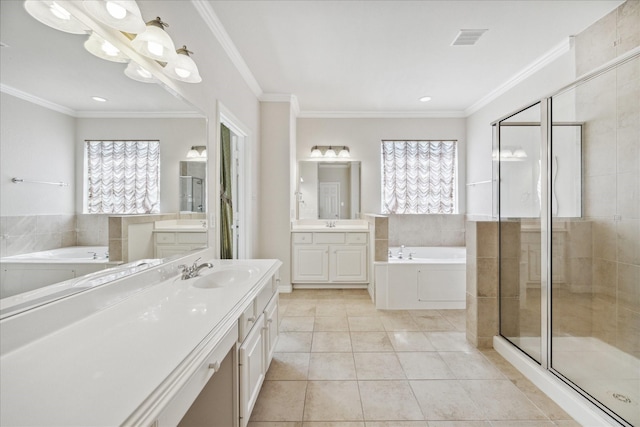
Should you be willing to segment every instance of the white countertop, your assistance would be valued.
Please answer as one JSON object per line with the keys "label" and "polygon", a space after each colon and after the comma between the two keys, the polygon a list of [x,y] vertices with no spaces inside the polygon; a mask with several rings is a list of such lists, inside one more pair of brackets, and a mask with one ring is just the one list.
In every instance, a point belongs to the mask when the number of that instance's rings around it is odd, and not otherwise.
{"label": "white countertop", "polygon": [[[281,264],[279,260],[249,260],[235,261],[211,260],[215,269],[225,266],[247,264],[259,271],[250,280],[222,288],[202,289],[192,286],[194,279],[183,281],[177,276],[132,294],[127,298],[22,346],[3,353],[0,360],[0,421],[1,425],[115,426],[123,423],[160,388],[168,377],[181,367],[204,338],[220,329],[219,334],[226,332],[226,325],[231,324],[248,305],[261,287],[277,270]],[[76,298],[90,298],[90,291],[82,294]],[[28,316],[39,309],[17,315]]]}
{"label": "white countertop", "polygon": [[291,223],[291,232],[334,232],[369,231],[369,225],[367,221],[363,220],[296,220]]}

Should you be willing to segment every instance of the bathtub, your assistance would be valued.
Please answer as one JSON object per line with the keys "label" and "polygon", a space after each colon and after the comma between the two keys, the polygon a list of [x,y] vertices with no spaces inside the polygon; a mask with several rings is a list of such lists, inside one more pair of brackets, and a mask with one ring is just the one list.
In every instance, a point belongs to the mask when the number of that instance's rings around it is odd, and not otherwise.
{"label": "bathtub", "polygon": [[109,262],[107,246],[75,246],[0,258],[0,299],[43,287],[55,283],[75,278],[113,266],[120,263]]}
{"label": "bathtub", "polygon": [[400,248],[392,247],[390,251],[391,255],[387,262],[376,262],[374,266],[376,308],[381,309],[462,309],[466,308],[466,247],[404,247],[402,259],[398,255]]}

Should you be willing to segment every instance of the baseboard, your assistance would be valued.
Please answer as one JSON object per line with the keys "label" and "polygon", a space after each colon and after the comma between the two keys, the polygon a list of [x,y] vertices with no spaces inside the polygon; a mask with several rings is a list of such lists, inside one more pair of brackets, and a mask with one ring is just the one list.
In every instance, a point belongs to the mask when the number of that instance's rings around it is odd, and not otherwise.
{"label": "baseboard", "polygon": [[280,284],[278,287],[279,294],[280,293],[291,293],[293,290],[292,284],[288,283],[290,284]]}

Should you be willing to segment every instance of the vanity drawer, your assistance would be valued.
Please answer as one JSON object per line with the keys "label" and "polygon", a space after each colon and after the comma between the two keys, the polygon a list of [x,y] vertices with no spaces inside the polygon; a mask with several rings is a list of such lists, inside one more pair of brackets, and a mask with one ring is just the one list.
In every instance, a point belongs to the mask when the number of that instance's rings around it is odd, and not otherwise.
{"label": "vanity drawer", "polygon": [[325,232],[327,233],[314,233],[314,243],[321,244],[341,244],[345,243],[345,233]]}
{"label": "vanity drawer", "polygon": [[313,243],[313,239],[312,238],[313,234],[311,233],[293,233],[292,235],[293,243],[298,244],[309,244]]}
{"label": "vanity drawer", "polygon": [[349,243],[362,244],[366,244],[368,240],[368,236],[367,233],[348,233],[346,236],[346,242]]}
{"label": "vanity drawer", "polygon": [[256,313],[262,313],[265,309],[266,306],[271,299],[274,293],[272,288],[271,283],[268,283],[262,290],[258,295],[256,299]]}
{"label": "vanity drawer", "polygon": [[178,239],[178,243],[206,243],[207,239],[206,232],[196,232],[192,233],[177,233]]}
{"label": "vanity drawer", "polygon": [[173,233],[156,233],[156,242],[159,243],[175,243],[175,234]]}
{"label": "vanity drawer", "polygon": [[252,328],[258,316],[256,314],[256,304],[255,299],[245,310],[242,314],[239,319],[239,334],[238,341],[242,342],[248,334]]}

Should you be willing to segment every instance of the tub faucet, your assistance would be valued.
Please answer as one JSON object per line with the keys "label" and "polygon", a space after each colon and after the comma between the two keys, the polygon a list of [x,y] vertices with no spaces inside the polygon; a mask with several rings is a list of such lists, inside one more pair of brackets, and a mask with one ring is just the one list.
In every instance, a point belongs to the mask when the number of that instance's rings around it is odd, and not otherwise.
{"label": "tub faucet", "polygon": [[94,260],[98,258],[97,253],[98,252],[89,251],[86,253],[92,254],[92,259],[94,259]]}
{"label": "tub faucet", "polygon": [[189,267],[185,265],[180,265],[177,267],[181,269],[182,276],[181,274],[181,279],[184,280],[190,279],[198,276],[200,271],[204,268],[213,268],[213,263],[205,263],[198,265],[197,262],[202,258],[197,258],[194,262],[192,266]]}
{"label": "tub faucet", "polygon": [[403,254],[405,246],[406,245],[401,245],[400,249],[398,251],[398,255],[397,255],[399,259],[403,259]]}

